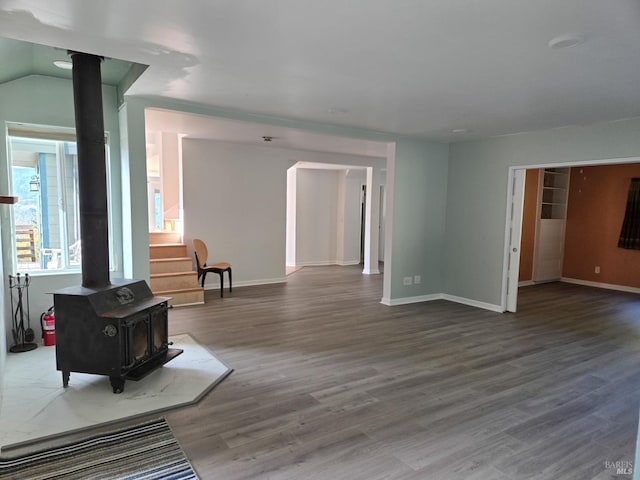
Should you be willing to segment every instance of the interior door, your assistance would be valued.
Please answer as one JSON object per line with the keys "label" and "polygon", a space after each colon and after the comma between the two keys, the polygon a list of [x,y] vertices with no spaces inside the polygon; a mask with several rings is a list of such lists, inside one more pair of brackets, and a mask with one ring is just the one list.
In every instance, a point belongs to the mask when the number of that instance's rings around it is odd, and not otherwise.
{"label": "interior door", "polygon": [[533,275],[533,280],[538,282],[559,280],[562,276],[563,257],[564,249],[565,225],[565,219],[539,219],[538,232],[536,244],[536,257]]}
{"label": "interior door", "polygon": [[507,227],[508,231],[508,239],[506,246],[508,250],[507,255],[508,263],[507,261],[506,296],[506,310],[512,312],[516,312],[518,287],[520,255],[520,250],[522,226],[522,215],[524,199],[525,169],[517,169],[512,174],[511,185],[511,194]]}

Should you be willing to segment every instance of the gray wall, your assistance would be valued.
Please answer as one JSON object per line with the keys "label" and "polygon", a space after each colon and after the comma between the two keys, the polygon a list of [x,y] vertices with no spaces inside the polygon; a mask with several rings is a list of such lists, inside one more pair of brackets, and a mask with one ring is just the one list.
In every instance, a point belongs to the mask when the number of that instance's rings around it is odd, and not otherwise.
{"label": "gray wall", "polygon": [[[39,76],[30,76],[0,85],[0,125],[5,126],[7,122],[17,122],[60,127],[75,127],[72,84],[70,80]],[[111,212],[113,219],[114,258],[121,271],[122,253],[120,172],[120,147],[116,92],[114,87],[102,86],[105,129],[109,132],[112,199]],[[40,313],[52,305],[52,298],[50,292],[63,287],[80,284],[80,274],[56,273],[54,274],[39,274],[33,277],[30,293],[31,324],[39,336],[39,325],[36,329],[34,324],[38,325]],[[11,343],[10,330],[9,300],[6,276],[11,273],[15,273],[13,261],[13,227],[10,219],[12,206],[0,206],[0,228],[2,232],[2,254],[4,265],[4,273],[2,277],[2,290],[5,302],[3,310],[4,328],[0,328],[0,361],[4,361],[3,349],[7,343]],[[3,129],[3,139],[0,143],[0,193],[11,192],[9,161],[7,157],[5,130]],[[120,276],[121,272],[115,272],[113,276]]]}
{"label": "gray wall", "polygon": [[445,259],[444,268],[445,274],[444,293],[495,305],[501,304],[502,273],[503,269],[505,218],[507,197],[508,170],[510,166],[536,166],[548,164],[558,164],[640,156],[640,120],[631,120],[583,127],[569,127],[539,132],[534,132],[452,144],[450,157],[446,211]]}
{"label": "gray wall", "polygon": [[[443,293],[443,264],[446,197],[447,199],[448,145],[403,139],[396,143],[394,153],[386,179],[387,197],[393,199],[387,212],[387,232],[385,244],[385,303],[393,303],[393,299],[412,298],[417,300],[421,297]],[[402,277],[420,275],[423,283],[404,286]]]}

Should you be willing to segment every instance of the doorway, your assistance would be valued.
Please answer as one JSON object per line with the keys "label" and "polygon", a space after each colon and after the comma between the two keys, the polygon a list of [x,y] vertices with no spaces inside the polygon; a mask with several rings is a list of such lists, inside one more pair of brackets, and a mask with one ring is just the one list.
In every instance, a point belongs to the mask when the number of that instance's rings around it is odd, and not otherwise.
{"label": "doorway", "polygon": [[366,198],[367,194],[366,189],[366,185],[362,185],[360,205],[360,264],[364,264],[365,252],[365,245],[366,223]]}
{"label": "doorway", "polygon": [[562,247],[564,251],[560,281],[625,291],[640,292],[640,285],[636,285],[637,279],[631,278],[627,272],[635,270],[628,265],[630,256],[637,261],[637,257],[617,248],[617,237],[621,224],[618,220],[624,213],[628,179],[640,172],[639,157],[625,159],[607,159],[596,161],[514,167],[509,168],[508,196],[505,236],[502,307],[504,311],[516,312],[517,306],[518,287],[543,281],[542,277],[531,277],[530,281],[520,282],[521,248],[527,243],[523,241],[523,219],[526,169],[571,169],[567,206],[567,233]]}
{"label": "doorway", "polygon": [[[384,179],[379,170],[373,175],[374,167],[300,162],[287,170],[286,269],[291,272],[294,267],[318,265],[352,265],[363,264],[363,274],[379,273],[378,264],[381,213],[379,203],[380,197],[368,195],[369,191],[380,192]],[[375,270],[369,267],[370,262],[376,265]]]}
{"label": "doorway", "polygon": [[[385,185],[380,185],[379,196],[380,201],[378,226],[379,230],[378,247],[378,259],[379,263],[384,263],[385,235],[386,200]],[[366,185],[362,185],[361,206],[361,230],[360,263],[363,264],[365,256],[365,239],[366,217]]]}
{"label": "doorway", "polygon": [[181,153],[181,134],[158,131],[156,132],[147,132],[146,138],[147,160],[148,219],[150,232],[173,232],[182,234],[182,176]]}

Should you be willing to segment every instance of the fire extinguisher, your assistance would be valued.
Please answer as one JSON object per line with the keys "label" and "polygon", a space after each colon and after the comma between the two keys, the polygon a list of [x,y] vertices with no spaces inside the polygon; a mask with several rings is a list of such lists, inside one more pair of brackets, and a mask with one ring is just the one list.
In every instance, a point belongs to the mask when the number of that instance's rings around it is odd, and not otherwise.
{"label": "fire extinguisher", "polygon": [[43,342],[44,346],[55,346],[55,326],[54,307],[52,306],[49,310],[41,315],[41,322]]}

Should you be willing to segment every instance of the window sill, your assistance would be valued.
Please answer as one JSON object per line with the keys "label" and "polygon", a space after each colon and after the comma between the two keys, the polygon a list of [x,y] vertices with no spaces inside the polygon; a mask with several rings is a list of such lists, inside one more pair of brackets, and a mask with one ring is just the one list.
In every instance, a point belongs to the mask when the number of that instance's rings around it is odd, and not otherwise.
{"label": "window sill", "polygon": [[29,270],[20,272],[22,274],[27,274],[31,277],[54,276],[77,275],[81,275],[81,270],[34,270],[30,271]]}
{"label": "window sill", "polygon": [[[19,272],[22,275],[27,274],[31,277],[57,276],[75,275],[80,276],[82,272],[79,268],[78,270],[34,270],[30,271],[28,270]],[[118,275],[123,273],[119,271],[114,269],[110,269],[110,276],[113,278],[118,278]]]}

